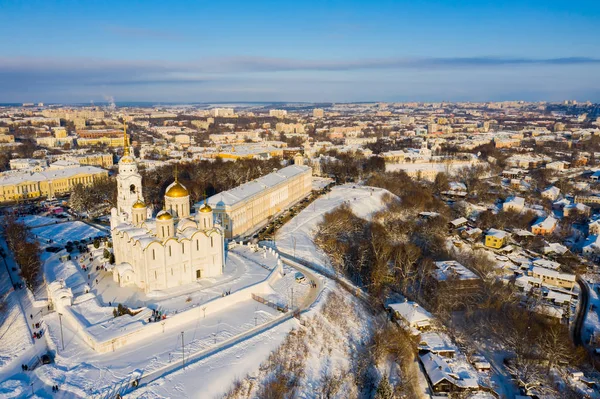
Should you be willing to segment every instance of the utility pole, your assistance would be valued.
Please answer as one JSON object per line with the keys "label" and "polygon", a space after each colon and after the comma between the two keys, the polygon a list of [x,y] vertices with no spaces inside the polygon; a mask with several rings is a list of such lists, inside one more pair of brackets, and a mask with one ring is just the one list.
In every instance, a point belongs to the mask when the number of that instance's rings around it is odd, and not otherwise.
{"label": "utility pole", "polygon": [[184,333],[182,330],[181,334],[182,344],[182,367],[185,368],[184,350]]}
{"label": "utility pole", "polygon": [[60,328],[61,332],[61,337],[62,349],[64,352],[64,340],[63,336],[62,319],[62,314],[60,313],[58,313],[59,317]]}
{"label": "utility pole", "polygon": [[293,256],[294,260],[296,258],[295,256],[296,244],[296,240],[295,236],[292,236],[293,242]]}

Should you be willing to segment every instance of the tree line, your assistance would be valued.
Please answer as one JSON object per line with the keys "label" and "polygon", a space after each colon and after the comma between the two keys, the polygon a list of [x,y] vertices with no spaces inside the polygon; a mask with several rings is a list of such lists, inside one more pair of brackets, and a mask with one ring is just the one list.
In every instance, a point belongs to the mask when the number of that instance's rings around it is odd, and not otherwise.
{"label": "tree line", "polygon": [[41,283],[41,271],[40,248],[39,244],[34,238],[27,227],[23,222],[19,221],[17,216],[13,213],[5,213],[3,217],[4,225],[4,237],[16,263],[20,266],[21,276],[30,290],[34,290]]}

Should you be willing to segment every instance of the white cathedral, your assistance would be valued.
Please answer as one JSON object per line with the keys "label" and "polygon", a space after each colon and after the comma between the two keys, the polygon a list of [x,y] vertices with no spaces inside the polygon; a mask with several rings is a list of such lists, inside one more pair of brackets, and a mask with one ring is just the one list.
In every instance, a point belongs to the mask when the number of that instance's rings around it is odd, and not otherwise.
{"label": "white cathedral", "polygon": [[164,198],[164,209],[153,218],[152,211],[144,202],[142,190],[142,179],[138,171],[136,160],[131,154],[127,135],[124,128],[124,156],[120,159],[117,179],[118,191],[117,207],[111,210],[111,233],[116,266],[113,269],[113,278],[120,286],[135,285],[146,292],[165,289],[191,283],[203,278],[217,276],[223,273],[225,259],[223,230],[219,223],[215,223],[212,208],[205,203],[193,216],[190,212],[190,199],[188,191],[177,179],[167,187]]}

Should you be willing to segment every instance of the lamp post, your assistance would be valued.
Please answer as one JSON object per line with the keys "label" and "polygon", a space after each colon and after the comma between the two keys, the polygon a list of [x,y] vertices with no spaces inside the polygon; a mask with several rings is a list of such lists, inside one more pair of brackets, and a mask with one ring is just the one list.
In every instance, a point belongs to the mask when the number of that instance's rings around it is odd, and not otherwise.
{"label": "lamp post", "polygon": [[182,344],[182,367],[185,368],[184,350],[184,333],[182,330],[181,334]]}
{"label": "lamp post", "polygon": [[59,321],[60,325],[61,335],[62,351],[64,351],[64,339],[63,335],[62,320],[62,313],[58,313],[59,317]]}

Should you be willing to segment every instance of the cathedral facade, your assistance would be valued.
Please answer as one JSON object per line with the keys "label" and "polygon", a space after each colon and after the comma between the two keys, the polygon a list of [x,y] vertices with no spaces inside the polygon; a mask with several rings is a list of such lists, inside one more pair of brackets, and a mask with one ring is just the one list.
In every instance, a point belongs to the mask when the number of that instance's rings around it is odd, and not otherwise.
{"label": "cathedral facade", "polygon": [[119,162],[119,173],[117,177],[118,193],[117,207],[111,210],[111,233],[116,266],[113,269],[113,278],[121,286],[135,285],[146,292],[166,289],[192,283],[203,278],[219,276],[223,273],[225,259],[224,252],[224,235],[221,225],[215,222],[212,208],[206,204],[198,209],[195,214],[190,214],[190,199],[188,191],[177,179],[167,187],[164,198],[164,209],[154,216],[143,200],[142,179],[138,171],[136,160],[131,154],[126,133],[124,133],[124,155]]}

